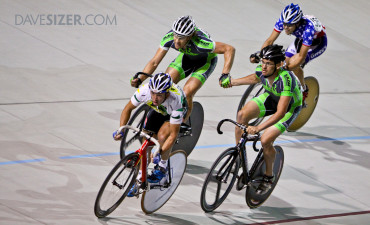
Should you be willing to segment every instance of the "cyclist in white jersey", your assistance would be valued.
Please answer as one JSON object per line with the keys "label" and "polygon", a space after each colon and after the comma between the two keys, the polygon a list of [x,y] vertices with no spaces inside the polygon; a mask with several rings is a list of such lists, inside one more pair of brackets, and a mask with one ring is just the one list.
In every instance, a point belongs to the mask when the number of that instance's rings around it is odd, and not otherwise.
{"label": "cyclist in white jersey", "polygon": [[[145,131],[152,132],[160,144],[161,159],[152,172],[152,174],[147,178],[150,183],[156,183],[166,176],[167,172],[166,170],[168,158],[172,148],[175,142],[180,129],[180,126],[187,111],[187,103],[185,95],[181,88],[177,85],[173,83],[169,73],[158,73],[152,77],[148,83],[140,86],[122,111],[120,119],[120,126],[126,125],[130,117],[132,111],[138,106],[143,103],[151,107],[152,110],[149,111],[143,127]],[[115,140],[120,140],[123,134],[116,131],[112,134]],[[135,190],[131,190],[127,196],[132,197]],[[141,171],[139,171],[139,175],[137,179],[140,179]]]}

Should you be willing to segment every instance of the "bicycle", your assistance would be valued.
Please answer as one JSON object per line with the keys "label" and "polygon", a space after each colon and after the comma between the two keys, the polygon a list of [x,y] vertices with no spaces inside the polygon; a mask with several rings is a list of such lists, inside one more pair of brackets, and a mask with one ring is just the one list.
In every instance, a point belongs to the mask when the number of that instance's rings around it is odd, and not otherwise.
{"label": "bicycle", "polygon": [[[317,79],[312,76],[308,76],[304,78],[304,79],[307,86],[309,90],[308,95],[302,108],[301,111],[293,123],[288,127],[287,131],[292,132],[296,131],[305,125],[312,115],[315,109],[318,102],[320,92],[319,83]],[[264,89],[260,82],[257,84],[253,84],[248,87],[242,96],[238,108],[238,112],[243,108],[245,104],[253,98],[258,96],[264,93]],[[253,126],[257,126],[263,121],[264,117],[260,117],[250,121],[249,125]]]}
{"label": "bicycle", "polygon": [[[162,179],[159,183],[148,183],[147,179],[148,169],[148,163],[147,150],[152,146],[156,146],[154,155],[159,153],[160,146],[157,140],[150,135],[143,132],[138,128],[127,125],[120,127],[119,131],[126,129],[134,130],[140,137],[145,137],[142,145],[137,151],[127,155],[116,164],[104,181],[97,195],[94,207],[95,215],[99,218],[105,217],[111,213],[120,205],[127,195],[130,190],[134,185],[137,190],[134,195],[138,198],[142,193],[141,204],[142,211],[147,214],[151,214],[161,208],[171,197],[177,188],[181,181],[185,171],[187,163],[186,153],[181,150],[173,151],[169,156],[167,168],[168,174],[166,179]],[[142,177],[139,182],[136,178],[141,165]]]}
{"label": "bicycle", "polygon": [[[203,127],[204,117],[204,111],[202,106],[199,102],[193,101],[193,109],[191,114],[187,122],[186,121],[187,126],[182,125],[176,141],[171,151],[180,150],[184,150],[188,157],[193,150],[196,145],[201,133]],[[125,130],[123,133],[120,148],[120,155],[122,159],[126,155],[126,151],[137,149],[142,143],[140,138],[138,138],[138,134],[136,131]],[[137,109],[128,121],[127,125],[131,125],[137,128],[142,131],[145,120],[148,113],[151,109],[148,105],[144,104]],[[135,80],[140,74],[150,77],[152,75],[141,72],[138,72],[134,77]],[[180,138],[182,141],[180,142]]]}
{"label": "bicycle", "polygon": [[[204,182],[202,189],[200,201],[202,209],[206,212],[211,212],[220,206],[229,194],[236,180],[237,183],[236,188],[239,191],[246,188],[246,192],[245,197],[247,205],[251,208],[256,208],[263,204],[271,194],[275,187],[280,177],[283,168],[284,160],[284,154],[283,149],[279,146],[274,146],[276,150],[276,156],[273,170],[275,177],[275,179],[270,190],[266,193],[261,195],[256,193],[256,190],[262,181],[262,178],[265,172],[265,165],[263,157],[263,149],[258,149],[256,145],[260,138],[260,134],[252,135],[248,135],[246,130],[247,126],[238,123],[230,119],[225,119],[220,121],[217,127],[217,131],[220,135],[223,133],[220,128],[225,121],[235,124],[236,126],[244,131],[238,144],[234,147],[229,148],[222,153],[220,155],[213,164]],[[258,153],[250,169],[248,169],[248,159],[245,145],[249,141],[253,141],[253,149]],[[239,168],[242,168],[242,173],[238,176]]]}

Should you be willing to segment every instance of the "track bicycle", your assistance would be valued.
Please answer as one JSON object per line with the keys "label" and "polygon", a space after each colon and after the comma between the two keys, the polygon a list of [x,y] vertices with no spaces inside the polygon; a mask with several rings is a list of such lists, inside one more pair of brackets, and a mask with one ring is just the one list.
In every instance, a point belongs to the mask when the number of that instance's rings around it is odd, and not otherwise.
{"label": "track bicycle", "polygon": [[[217,127],[217,131],[220,135],[223,133],[220,128],[225,121],[233,123],[239,128],[244,131],[238,144],[234,147],[229,148],[222,153],[220,155],[213,164],[204,182],[202,189],[200,201],[202,209],[206,212],[211,212],[220,206],[229,194],[235,182],[236,182],[236,189],[239,191],[246,188],[245,198],[247,205],[251,208],[256,208],[263,204],[271,194],[275,187],[280,177],[283,168],[284,160],[284,154],[283,149],[279,146],[274,146],[276,150],[276,156],[273,169],[275,179],[270,190],[264,194],[256,193],[256,190],[262,181],[262,179],[266,169],[263,154],[263,148],[258,149],[256,145],[260,140],[260,134],[252,135],[248,135],[246,130],[247,126],[238,123],[230,119],[225,119],[220,121]],[[258,153],[250,169],[248,167],[248,159],[245,144],[250,141],[253,142],[253,149]],[[239,176],[238,173],[240,168],[243,170]]]}
{"label": "track bicycle", "polygon": [[[318,102],[320,90],[318,81],[315,77],[311,76],[304,77],[304,79],[307,86],[309,90],[308,95],[301,110],[299,114],[295,120],[286,130],[290,132],[296,131],[305,125],[312,115],[315,109]],[[261,84],[262,83],[253,84],[248,86],[241,99],[238,108],[238,113],[243,107],[243,106],[253,98],[262,94],[266,91]],[[263,121],[264,117],[260,117],[250,121],[249,125],[253,126],[257,126]]]}
{"label": "track bicycle", "polygon": [[[151,214],[161,208],[171,197],[177,188],[181,181],[185,171],[187,163],[187,157],[185,152],[181,150],[171,152],[167,167],[168,175],[159,182],[157,183],[150,183],[147,181],[148,167],[149,161],[147,151],[149,151],[150,147],[155,146],[155,156],[159,153],[160,146],[157,140],[150,135],[145,133],[138,128],[127,125],[120,127],[119,132],[125,129],[135,130],[139,137],[143,137],[144,140],[141,147],[137,151],[127,155],[120,160],[113,168],[104,181],[97,195],[94,207],[95,215],[99,218],[103,218],[111,213],[123,202],[130,190],[135,185],[136,190],[135,195],[138,199],[140,195],[142,195],[141,202],[142,211],[147,214]],[[142,171],[142,176],[139,182],[136,180],[140,166]]]}
{"label": "track bicycle", "polygon": [[[191,114],[185,126],[182,124],[176,141],[171,151],[180,150],[184,150],[188,156],[190,154],[196,145],[201,133],[203,127],[204,117],[204,111],[202,106],[199,102],[193,101],[193,109]],[[120,148],[120,155],[122,159],[125,156],[127,151],[134,150],[141,146],[142,142],[137,132],[133,130],[124,130],[123,133]],[[148,105],[144,104],[137,108],[128,121],[127,125],[131,125],[137,128],[142,131],[146,117],[148,113],[151,109]],[[135,80],[141,74],[149,77],[153,76],[142,72],[138,72],[134,77]],[[132,146],[129,148],[127,147]]]}

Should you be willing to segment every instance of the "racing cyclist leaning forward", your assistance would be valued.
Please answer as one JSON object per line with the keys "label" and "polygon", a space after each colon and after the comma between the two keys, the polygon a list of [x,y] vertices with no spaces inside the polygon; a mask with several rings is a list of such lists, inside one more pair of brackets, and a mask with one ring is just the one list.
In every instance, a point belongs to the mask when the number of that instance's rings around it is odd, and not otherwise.
{"label": "racing cyclist leaning forward", "polygon": [[[155,138],[157,138],[160,145],[160,151],[161,159],[154,168],[150,176],[147,178],[150,183],[157,183],[167,176],[167,164],[170,152],[177,138],[180,128],[182,122],[187,110],[187,104],[185,96],[181,88],[172,82],[170,75],[166,73],[158,73],[152,77],[148,83],[140,87],[131,98],[122,111],[120,119],[120,126],[126,125],[133,110],[142,103],[146,104],[152,108],[148,113],[143,127],[144,131],[153,133]],[[137,191],[137,186],[135,185],[126,196],[133,197]],[[121,140],[123,133],[113,132],[113,138],[116,140]],[[142,172],[140,169],[137,180],[140,181]]]}
{"label": "racing cyclist leaning forward", "polygon": [[[228,83],[220,81],[220,85],[226,88],[234,86],[255,84],[261,82],[265,92],[249,101],[238,113],[236,122],[247,125],[250,120],[254,118],[262,117],[272,115],[267,120],[256,126],[248,126],[247,130],[250,135],[264,130],[261,139],[263,150],[264,159],[266,164],[266,171],[262,182],[257,189],[257,194],[264,194],[269,191],[274,179],[273,168],[276,152],[273,144],[277,137],[283,133],[293,122],[298,115],[302,107],[302,98],[301,85],[298,79],[293,73],[282,68],[285,57],[283,47],[279,45],[271,45],[261,49],[261,63],[257,67],[255,73],[238,79],[224,78]],[[236,127],[235,132],[235,137],[236,143],[238,143],[243,131]]]}
{"label": "racing cyclist leaning forward", "polygon": [[[211,39],[210,35],[198,27],[196,25],[191,16],[181,16],[173,24],[172,29],[163,37],[159,47],[153,58],[148,62],[143,70],[146,73],[152,74],[170,49],[171,48],[179,51],[179,55],[172,61],[166,70],[166,73],[169,73],[172,78],[174,83],[178,83],[181,80],[189,76],[190,77],[185,84],[183,89],[187,98],[188,106],[188,112],[184,120],[185,122],[189,118],[193,105],[193,98],[196,93],[202,86],[214,70],[217,63],[217,54],[224,54],[224,66],[222,72],[224,74],[229,74],[234,60],[235,50],[233,46],[220,42],[216,42]],[[147,77],[142,75],[137,79],[131,79],[131,86],[138,87]]]}

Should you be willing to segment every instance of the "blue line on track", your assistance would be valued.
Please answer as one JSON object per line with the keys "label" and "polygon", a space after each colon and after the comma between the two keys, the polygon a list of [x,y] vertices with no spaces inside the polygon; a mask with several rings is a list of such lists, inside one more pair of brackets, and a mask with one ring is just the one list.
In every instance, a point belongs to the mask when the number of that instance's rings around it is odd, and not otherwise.
{"label": "blue line on track", "polygon": [[[309,139],[299,140],[285,140],[275,141],[276,144],[283,144],[300,143],[315,142],[332,141],[336,141],[355,140],[359,140],[370,139],[370,136],[354,136],[354,137],[332,138]],[[78,155],[70,156],[66,156],[58,157],[61,159],[68,159],[85,158],[98,157],[115,155],[119,155],[119,153],[117,152],[112,152],[108,153],[92,154]],[[4,165],[28,163],[39,162],[45,161],[46,160],[41,158],[39,159],[22,160],[14,161],[0,162],[0,166]],[[225,144],[223,145],[214,145],[196,146],[195,149],[200,149],[219,148],[225,148],[234,146],[234,144]],[[247,143],[247,145],[252,145],[252,143]]]}

